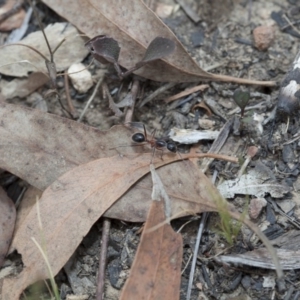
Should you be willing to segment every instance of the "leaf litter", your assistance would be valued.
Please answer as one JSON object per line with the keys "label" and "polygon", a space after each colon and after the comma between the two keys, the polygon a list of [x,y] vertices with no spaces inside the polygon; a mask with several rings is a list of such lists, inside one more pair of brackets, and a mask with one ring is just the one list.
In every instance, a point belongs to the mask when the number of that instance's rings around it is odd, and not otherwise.
{"label": "leaf litter", "polygon": [[[25,267],[20,274],[13,278],[6,278],[3,283],[3,295],[8,299],[17,299],[23,290],[29,285],[39,280],[48,278],[49,274],[39,251],[32,242],[32,237],[40,244],[47,245],[47,256],[52,271],[55,275],[63,266],[81,242],[83,236],[87,234],[91,227],[107,209],[141,177],[149,172],[149,161],[152,153],[140,154],[104,158],[81,165],[64,174],[60,178],[47,188],[39,202],[40,217],[34,205],[23,221],[22,225],[16,233],[10,250],[16,249],[21,254]],[[189,195],[182,195],[182,200],[187,201],[189,212],[219,211],[219,207],[213,200],[217,192],[214,187],[201,172],[201,181],[197,176],[193,176],[194,191],[183,189]],[[163,160],[156,160],[156,167],[172,162],[180,158],[168,157]],[[243,220],[250,228],[262,238],[256,228],[248,220]],[[43,226],[42,231],[37,227],[38,217],[42,220]],[[229,213],[235,218],[239,218],[239,214],[235,213],[232,206]],[[181,206],[178,213],[175,217],[183,215]],[[189,169],[194,168],[195,172],[199,172],[192,164]]]}
{"label": "leaf litter", "polygon": [[1,268],[10,245],[12,238],[15,226],[16,214],[16,210],[15,205],[12,200],[8,197],[6,193],[3,189],[4,188],[0,187],[0,221],[1,219],[0,226],[0,268]]}
{"label": "leaf litter", "polygon": [[279,198],[283,197],[287,193],[292,191],[291,187],[283,184],[279,184],[276,180],[267,180],[262,173],[258,171],[258,168],[254,169],[250,169],[245,175],[244,173],[241,177],[233,180],[226,180],[219,185],[218,184],[218,189],[222,195],[226,198],[233,198],[237,194],[248,195],[252,195],[258,198],[262,198],[268,193],[275,198]]}
{"label": "leaf litter", "polygon": [[[7,146],[0,148],[10,154],[10,159],[4,157],[4,152],[1,163],[10,171],[40,187],[51,184],[44,193],[40,201],[40,212],[43,223],[43,235],[46,240],[49,261],[54,274],[60,270],[86,234],[99,217],[137,181],[149,171],[149,164],[152,154],[148,153],[126,154],[109,157],[115,149],[107,148],[124,139],[130,141],[129,130],[123,126],[118,126],[110,131],[104,132],[79,124],[73,121],[46,114],[41,119],[40,112],[7,104],[1,104],[2,121],[1,126],[2,132],[0,136],[2,144]],[[34,226],[38,220],[35,204],[24,219],[15,235],[11,250],[16,248],[21,254],[26,267],[16,279],[8,278],[4,281],[3,292],[10,294],[11,299],[16,299],[26,286],[40,279],[48,277],[48,272],[37,248],[31,241],[31,236],[41,243],[39,229]],[[201,173],[201,180],[197,175],[198,171],[192,176],[193,168],[184,166],[180,171],[173,173],[174,169],[169,169],[166,178],[172,181],[165,187],[172,187],[170,195],[176,195],[175,199],[181,199],[172,209],[172,214],[177,217],[193,212],[214,211],[218,210],[211,198],[211,191],[206,187],[211,185],[207,178]],[[166,153],[163,160],[156,158],[158,167],[172,161],[181,160],[176,154]],[[96,161],[91,161],[92,155],[91,149],[97,149],[95,154],[103,158]],[[65,150],[65,156],[63,162],[53,164],[57,156],[62,157]],[[189,170],[184,183],[181,177],[183,169]],[[82,164],[84,160],[91,162],[76,167],[76,161]],[[20,122],[15,123],[7,122],[12,117]],[[188,187],[187,182],[193,185],[188,189],[182,189],[182,186]],[[37,176],[38,169],[46,172]],[[101,139],[100,145],[95,148],[93,143],[98,143]],[[196,192],[193,200],[191,191]],[[203,188],[198,187],[199,182],[203,184]],[[79,151],[74,151],[77,143]],[[198,158],[207,154],[197,154]],[[61,173],[66,173],[55,181]],[[121,135],[124,128],[127,134]],[[99,134],[103,139],[96,138]],[[70,233],[74,227],[74,234]],[[60,210],[56,210],[59,204]],[[66,172],[68,168],[72,171]],[[83,147],[83,140],[86,141]],[[92,135],[92,145],[90,139]],[[84,153],[84,157],[79,156]]]}
{"label": "leaf litter", "polygon": [[179,299],[180,293],[181,266],[183,251],[183,243],[181,234],[175,233],[170,224],[166,221],[170,219],[170,205],[171,201],[165,190],[162,182],[155,170],[154,166],[150,165],[153,183],[152,202],[135,258],[131,268],[129,277],[124,285],[120,299],[160,299],[163,294],[164,299]]}
{"label": "leaf litter", "polygon": [[[20,45],[21,44],[30,46],[36,49],[48,58],[49,52],[41,31],[37,31],[30,34],[18,43],[14,44],[6,45],[0,48],[0,73],[10,76],[19,77],[28,76],[28,73],[40,71],[41,72],[47,73],[47,68],[45,64],[45,61],[41,56],[31,49]],[[80,37],[75,27],[67,23],[56,23],[48,26],[44,29],[50,43],[51,48],[54,49],[64,38],[66,40],[55,53],[55,61],[57,70],[61,71],[65,70],[73,64],[77,62],[81,62],[88,54],[88,50],[84,47],[84,43],[82,37]],[[21,63],[17,63],[20,61],[24,61]]]}
{"label": "leaf litter", "polygon": [[[36,110],[5,103],[0,103],[0,117],[2,121],[0,125],[0,144],[4,146],[0,148],[0,166],[21,178],[38,189],[44,190],[58,178],[66,172],[79,165],[100,158],[131,153],[145,153],[151,151],[150,147],[144,146],[131,147],[131,137],[134,132],[133,129],[123,126],[115,126],[107,131],[102,131],[65,118],[50,114],[42,114]],[[137,187],[129,191],[109,210],[104,214],[108,217],[117,218],[134,222],[144,221],[150,204],[150,198],[151,182],[150,177],[145,177],[139,182]],[[158,170],[163,178],[176,182],[175,174],[179,176],[184,168],[181,163],[176,165]],[[180,180],[184,186],[189,186],[189,173]],[[179,159],[178,154],[169,154]],[[176,192],[171,190],[172,194],[177,198]],[[146,199],[141,203],[140,198]]]}
{"label": "leaf litter", "polygon": [[[149,163],[152,153],[147,153],[142,155],[138,154],[104,158],[81,165],[64,174],[46,189],[39,203],[40,217],[37,213],[36,205],[34,205],[23,221],[21,226],[15,234],[10,250],[16,249],[21,254],[25,267],[21,273],[15,278],[5,278],[3,285],[3,295],[8,299],[17,299],[23,290],[29,285],[37,281],[48,278],[49,274],[39,251],[32,242],[32,237],[40,244],[47,244],[47,257],[50,263],[52,272],[56,274],[63,266],[88,232],[92,226],[106,210],[142,176],[149,172]],[[196,180],[195,187],[198,194],[195,200],[183,199],[191,203],[188,211],[197,211],[197,203],[201,203],[200,211],[216,210],[214,204],[209,202],[208,191],[203,188],[200,190]],[[156,167],[181,159],[170,155],[162,160],[156,158]],[[42,231],[37,227],[38,217],[42,220],[43,226]],[[182,215],[181,207],[178,215]],[[207,178],[203,175],[202,179]]]}
{"label": "leaf litter", "polygon": [[[119,62],[121,66],[129,69],[142,59],[147,48],[151,41],[158,37],[167,38],[176,43],[175,50],[173,54],[161,60],[152,62],[135,72],[141,76],[155,81],[170,82],[184,82],[204,80],[216,81],[233,82],[247,84],[254,84],[270,86],[276,86],[274,81],[265,82],[209,73],[200,68],[190,56],[171,30],[141,1],[136,1],[124,0],[121,5],[115,0],[97,2],[93,0],[78,1],[64,0],[64,7],[58,0],[43,0],[44,3],[70,22],[89,37],[96,37],[100,34],[109,36],[117,41],[121,48]],[[85,22],[92,19],[94,22]],[[68,6],[68,10],[63,8]],[[130,6],[130,10],[126,9]]]}

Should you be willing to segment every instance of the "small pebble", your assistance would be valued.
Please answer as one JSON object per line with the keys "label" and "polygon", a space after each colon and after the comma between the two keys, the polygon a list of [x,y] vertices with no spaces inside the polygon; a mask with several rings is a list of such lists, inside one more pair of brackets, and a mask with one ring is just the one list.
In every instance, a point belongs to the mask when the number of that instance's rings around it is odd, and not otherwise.
{"label": "small pebble", "polygon": [[157,15],[161,18],[166,18],[170,17],[174,9],[174,7],[173,5],[169,5],[162,3],[158,2],[160,3],[157,3],[157,6],[155,11]]}
{"label": "small pebble", "polygon": [[200,128],[207,130],[212,129],[214,127],[215,123],[215,121],[206,119],[199,119],[198,121]]}
{"label": "small pebble", "polygon": [[250,218],[254,219],[258,219],[257,218],[261,212],[264,206],[265,207],[267,205],[267,201],[263,198],[254,198],[256,199],[251,199],[249,207],[249,214]]}
{"label": "small pebble", "polygon": [[263,276],[263,288],[267,288],[274,289],[275,287],[275,278],[272,276]]}
{"label": "small pebble", "polygon": [[199,30],[197,31],[192,33],[191,36],[191,40],[194,48],[195,47],[199,47],[204,45],[205,34],[204,31]]}
{"label": "small pebble", "polygon": [[71,80],[74,87],[78,92],[83,94],[87,92],[93,85],[93,82],[91,74],[86,68],[85,70],[85,65],[84,65],[80,63],[76,63],[76,64],[71,65],[68,70],[68,74]]}
{"label": "small pebble", "polygon": [[255,28],[253,32],[254,43],[256,48],[261,51],[266,51],[270,46],[274,40],[275,36],[275,30],[273,26],[259,26]]}
{"label": "small pebble", "polygon": [[296,158],[295,155],[294,150],[293,152],[293,148],[289,143],[288,145],[284,145],[282,151],[282,158],[285,163],[289,163],[294,162]]}

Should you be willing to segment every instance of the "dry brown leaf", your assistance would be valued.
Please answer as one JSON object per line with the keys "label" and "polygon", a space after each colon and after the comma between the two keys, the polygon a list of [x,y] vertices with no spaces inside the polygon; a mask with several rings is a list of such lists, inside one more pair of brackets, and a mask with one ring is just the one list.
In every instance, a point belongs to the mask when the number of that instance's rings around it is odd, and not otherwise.
{"label": "dry brown leaf", "polygon": [[[0,117],[1,121],[0,126],[0,166],[4,169],[18,176],[37,188],[43,190],[46,188],[60,176],[66,172],[79,165],[102,157],[113,156],[117,154],[117,150],[109,149],[122,145],[131,145],[131,139],[132,131],[124,126],[117,126],[108,131],[101,131],[96,129],[65,118],[50,114],[41,114],[40,110],[35,110],[20,106],[0,102]],[[119,149],[120,153],[135,152],[144,152],[148,150],[141,147],[124,147]]]}
{"label": "dry brown leaf", "polygon": [[1,268],[11,242],[14,230],[16,217],[16,211],[15,206],[11,199],[7,196],[6,192],[0,186],[0,221],[1,219],[0,226],[0,268]]}
{"label": "dry brown leaf", "polygon": [[[109,131],[102,132],[93,128],[79,124],[73,121],[48,114],[40,115],[40,112],[0,102],[0,115],[1,119],[0,128],[0,165],[15,174],[41,188],[50,184],[63,173],[78,165],[100,157],[112,155],[116,150],[110,150],[109,147],[119,145],[129,141],[131,136],[131,131],[123,126],[116,127]],[[188,165],[187,169],[191,178],[195,178],[196,183],[192,182],[186,189],[181,188],[186,184],[179,176],[174,177],[171,169],[168,173],[166,178],[174,178],[170,185],[179,188],[180,192],[175,190],[173,194],[182,198],[182,202],[188,203],[185,209],[182,204],[178,204],[180,214],[187,214],[191,211],[210,211],[215,209],[215,205],[209,201],[212,191],[207,189],[210,184],[204,175],[193,175],[193,169]],[[145,174],[151,158],[151,153],[135,156],[135,160],[143,163],[143,170],[139,169],[131,182],[126,181],[128,185],[122,187],[119,197],[142,176]],[[64,193],[73,195],[72,183],[78,188],[78,183],[82,178],[81,167],[86,169],[86,164],[75,169],[75,175],[72,171],[61,177],[71,176],[71,193],[68,188]],[[110,161],[108,171],[113,172],[112,166],[116,165],[115,169],[118,173],[119,161],[123,159],[123,163],[128,157],[107,158],[102,161]],[[164,161],[159,159],[157,164],[162,165],[180,159],[176,154],[169,153],[164,155]],[[23,222],[18,232],[21,232],[21,228],[33,228],[38,229],[34,226],[25,227],[26,221],[32,222],[32,216],[36,216],[36,210],[32,209]],[[83,229],[87,230],[117,198],[115,198],[106,208],[101,207],[104,211],[98,211],[98,216],[94,215],[94,220]],[[126,150],[131,151],[145,151],[144,147],[126,147],[122,149],[122,154],[126,154]],[[57,213],[57,199],[63,199],[55,194],[55,200],[50,208],[53,213]],[[74,239],[70,252],[72,253],[86,232],[79,236],[79,241]],[[56,272],[65,263],[66,253],[55,267]],[[47,202],[45,219],[51,215],[47,210],[51,201]],[[259,233],[248,221],[244,221],[254,232]],[[201,189],[198,184],[199,180],[203,180],[205,188]],[[47,224],[56,224],[52,216]],[[232,217],[239,218],[239,215],[231,211]],[[126,174],[130,174],[130,168],[120,167],[126,170]],[[79,192],[87,192],[85,184]],[[182,190],[195,192],[185,195]],[[202,207],[198,210],[197,204],[200,201]],[[100,174],[90,174],[91,179]],[[93,162],[87,164],[98,168]],[[196,199],[189,200],[193,194]],[[67,205],[64,200],[61,204]],[[34,263],[40,264],[37,259]],[[182,175],[181,171],[175,173]],[[25,232],[31,236],[30,231]],[[113,191],[117,187],[113,185]],[[31,269],[26,268],[28,273]],[[107,169],[101,167],[102,171]],[[53,228],[49,230],[52,234]],[[135,162],[130,160],[130,164]],[[97,204],[95,208],[99,210]],[[132,179],[128,176],[127,180]]]}
{"label": "dry brown leaf", "polygon": [[[152,172],[153,184],[153,194],[156,193],[153,199],[151,206],[143,231],[140,243],[133,263],[130,271],[130,275],[123,288],[120,299],[126,300],[129,299],[147,299],[151,300],[166,299],[179,299],[180,293],[181,264],[182,260],[183,246],[182,238],[180,234],[174,232],[170,224],[165,224],[158,226],[166,221],[170,217],[165,214],[170,200],[167,196],[159,177],[153,168]],[[156,226],[157,229],[153,230]],[[145,199],[139,199],[142,201]]]}
{"label": "dry brown leaf", "polygon": [[37,89],[47,83],[50,79],[50,78],[43,73],[39,72],[36,72],[29,75],[28,78],[23,79],[25,78],[19,79],[17,78],[11,81],[7,81],[3,79],[1,80],[0,85],[1,92],[6,99],[11,99],[15,97],[19,97],[21,98],[25,97],[29,95]]}
{"label": "dry brown leaf", "polygon": [[[199,173],[197,169],[188,161],[180,161],[175,164],[166,165],[162,168],[157,169],[156,171],[161,178],[163,178],[165,188],[171,200],[171,216],[179,216],[190,215],[193,211],[197,211],[199,208],[197,205],[197,197],[208,197],[210,194],[202,194],[206,191],[202,191],[200,195],[197,186],[199,181],[202,182],[207,180],[206,176],[201,172]],[[150,174],[147,174],[130,189],[106,212],[106,216],[131,222],[145,222],[151,203],[152,180]],[[203,211],[210,211],[211,207],[202,206]]]}
{"label": "dry brown leaf", "polygon": [[[21,178],[40,190],[44,190],[60,176],[78,165],[103,157],[115,156],[119,152],[121,156],[130,153],[143,153],[152,151],[149,147],[130,147],[132,130],[124,126],[116,126],[107,131],[101,131],[74,121],[46,113],[41,115],[40,111],[0,102],[0,116],[1,120],[0,127],[0,166]],[[135,196],[129,192],[123,197],[110,209],[106,212],[104,216],[135,222],[144,221],[151,203],[150,199],[151,183],[148,178],[140,181],[141,185],[132,191]],[[185,173],[189,169],[181,163],[172,168],[168,167],[166,171],[159,170],[159,175],[171,181],[166,187],[171,187],[168,192],[172,193],[172,197],[177,198],[176,193],[172,188],[177,181],[188,187],[191,182],[187,180],[187,176],[193,172]],[[144,203],[138,203],[141,195],[148,194]],[[169,154],[176,159],[181,159],[177,154]],[[115,149],[110,149],[121,145],[129,146]],[[178,202],[174,201],[174,212]],[[185,207],[180,201],[179,206]],[[180,174],[187,174],[182,176]]]}
{"label": "dry brown leaf", "polygon": [[39,199],[42,195],[42,191],[32,186],[29,186],[27,190],[26,190],[18,208],[17,218],[16,219],[15,232],[17,232],[20,227],[21,227],[23,222],[26,218],[27,216],[30,212],[32,208],[36,203],[37,199]]}
{"label": "dry brown leaf", "polygon": [[[49,41],[51,48],[54,49],[64,38],[66,40],[55,53],[54,58],[57,71],[63,71],[73,64],[81,61],[88,54],[88,50],[84,46],[83,39],[79,36],[76,28],[69,24],[65,23],[57,23],[49,25],[45,29],[45,33]],[[18,77],[27,76],[29,72],[35,72],[40,71],[45,73],[49,73],[45,64],[45,60],[38,54],[29,48],[19,45],[8,45],[0,48],[0,73],[10,76]],[[30,34],[21,41],[20,43],[28,45],[35,48],[45,56],[50,58],[49,51],[41,31],[38,31]],[[16,62],[28,60],[31,63],[16,63]]]}
{"label": "dry brown leaf", "polygon": [[0,24],[0,30],[3,31],[11,31],[17,28],[21,27],[25,17],[26,17],[26,13],[24,9],[21,9],[21,10],[17,12],[10,17],[6,20]]}
{"label": "dry brown leaf", "polygon": [[[106,210],[142,176],[149,172],[149,163],[152,153],[141,154],[104,158],[81,165],[66,173],[47,188],[39,202],[40,210],[40,216],[43,226],[42,233],[37,225],[38,219],[36,205],[32,208],[23,221],[21,226],[15,234],[10,251],[16,249],[22,256],[24,267],[23,271],[15,278],[8,278],[4,280],[2,293],[6,300],[17,299],[22,291],[30,284],[49,276],[45,263],[39,251],[33,242],[32,236],[40,243],[47,246],[47,256],[53,273],[57,274],[72,254],[93,225]],[[214,203],[208,202],[208,196],[210,192],[207,187],[201,189],[195,181],[194,186],[197,195],[196,200],[187,200],[191,202],[189,211],[199,212],[206,211],[212,211],[216,209]],[[156,167],[161,166],[179,159],[170,154],[165,157],[163,161],[156,158]],[[207,185],[208,180],[203,184]]]}
{"label": "dry brown leaf", "polygon": [[[15,234],[10,251],[16,249],[21,254],[25,266],[22,272],[15,277],[5,278],[2,288],[2,294],[6,300],[17,300],[23,289],[34,282],[50,277],[41,254],[30,238],[34,237],[39,243],[47,246],[47,256],[53,273],[57,274],[75,250],[97,219],[123,194],[140,178],[149,171],[149,162],[151,158],[151,152],[143,155],[138,154],[105,158],[90,162],[75,168],[62,176],[45,191],[40,201],[40,216],[43,226],[42,232],[37,225],[38,219],[36,205],[32,208],[23,221],[21,226]],[[182,199],[188,203],[190,213],[195,213],[220,210],[220,206],[216,207],[216,199],[223,202],[215,188],[203,174],[200,177],[196,176],[193,182],[193,190],[188,190],[182,186],[182,181],[177,182],[177,192]],[[272,247],[267,244],[267,240],[252,223],[246,219],[242,221],[249,226],[263,240],[274,259],[276,259],[276,255]],[[165,156],[164,161],[156,158],[156,167],[172,162],[179,158],[169,155]],[[239,220],[240,215],[224,201],[223,209],[228,209],[231,216]],[[197,172],[197,168],[189,164],[189,170],[193,168],[193,172]],[[179,213],[175,217],[182,215],[183,211],[179,206]],[[279,269],[278,276],[282,275]],[[278,267],[278,260],[275,265]]]}
{"label": "dry brown leaf", "polygon": [[228,81],[247,84],[257,84],[261,85],[274,86],[276,82],[265,82],[236,78],[229,76],[208,73],[200,68],[197,64],[189,55],[177,38],[167,26],[140,0],[123,0],[121,6],[119,1],[115,0],[101,0],[103,1],[89,0],[78,1],[70,0],[66,0],[62,2],[58,0],[43,0],[43,2],[72,23],[81,31],[91,38],[100,35],[107,35],[117,40],[121,48],[119,63],[124,67],[129,69],[142,59],[146,49],[150,42],[159,36],[170,39],[176,43],[176,49],[172,54],[163,60],[156,61],[148,64],[135,72],[139,75],[152,80],[166,82],[183,82],[204,80],[221,81]]}
{"label": "dry brown leaf", "polygon": [[19,3],[18,3],[14,0],[7,0],[9,1],[5,1],[5,3],[0,9],[0,31],[11,31],[14,29],[19,28],[22,24],[26,14],[25,10],[19,6],[19,8],[16,12],[11,15],[6,19],[2,19],[5,15],[10,13]]}

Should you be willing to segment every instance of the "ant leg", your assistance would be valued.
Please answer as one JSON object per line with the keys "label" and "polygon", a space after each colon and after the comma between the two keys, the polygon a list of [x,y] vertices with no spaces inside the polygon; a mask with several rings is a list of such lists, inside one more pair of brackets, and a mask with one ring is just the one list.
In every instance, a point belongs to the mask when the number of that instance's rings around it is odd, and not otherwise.
{"label": "ant leg", "polygon": [[162,161],[163,159],[163,149],[159,149],[161,150],[161,157],[160,157]]}
{"label": "ant leg", "polygon": [[150,163],[151,164],[152,164],[155,152],[155,147],[153,147],[151,160]]}
{"label": "ant leg", "polygon": [[148,142],[147,132],[144,124],[143,123],[144,134],[146,142],[147,140]]}

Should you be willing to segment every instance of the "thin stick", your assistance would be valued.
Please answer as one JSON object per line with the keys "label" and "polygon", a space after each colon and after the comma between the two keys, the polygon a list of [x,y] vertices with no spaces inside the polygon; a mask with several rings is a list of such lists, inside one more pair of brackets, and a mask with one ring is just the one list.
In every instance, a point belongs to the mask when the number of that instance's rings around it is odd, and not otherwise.
{"label": "thin stick", "polygon": [[132,122],[134,110],[137,97],[138,93],[139,93],[140,85],[139,80],[137,80],[135,79],[132,86],[131,91],[132,98],[133,102],[130,108],[127,110],[125,118],[125,123],[130,122]]}
{"label": "thin stick", "polygon": [[76,111],[71,98],[69,90],[69,82],[68,75],[66,72],[64,75],[65,90],[67,102],[69,109],[69,111],[73,118],[75,119],[79,116],[78,115],[77,111]]}
{"label": "thin stick", "polygon": [[[187,293],[187,295],[186,299],[189,300],[190,300],[193,282],[196,265],[196,263],[198,255],[200,243],[203,231],[207,221],[209,214],[208,212],[204,212],[202,215],[201,221],[199,224],[199,226],[196,240],[193,257],[189,278]],[[212,179],[212,183],[214,184],[216,180],[217,175],[217,171],[215,171]]]}
{"label": "thin stick", "polygon": [[176,83],[172,82],[167,84],[166,84],[162,86],[156,90],[142,101],[138,106],[140,108],[146,104],[147,103],[151,101],[156,97],[162,93],[168,90],[176,85]]}
{"label": "thin stick", "polygon": [[85,114],[89,106],[93,100],[94,99],[99,87],[102,82],[104,77],[101,77],[98,81],[91,96],[87,102],[87,103],[78,120],[78,122],[81,122],[83,117]]}
{"label": "thin stick", "polygon": [[111,223],[110,219],[106,218],[104,218],[103,225],[102,236],[101,247],[101,251],[99,261],[98,278],[97,283],[96,300],[102,300],[103,298],[104,288],[105,272],[107,255],[107,251],[109,238],[109,234]]}
{"label": "thin stick", "polygon": [[35,17],[36,18],[38,22],[46,43],[50,54],[50,60],[53,64],[53,53],[50,46],[49,42],[45,33],[44,30],[43,26],[41,22],[38,14],[31,0],[29,0],[29,2],[31,6],[33,9],[33,10]]}
{"label": "thin stick", "polygon": [[206,211],[202,216],[201,221],[199,224],[199,226],[196,240],[191,267],[189,278],[187,293],[187,295],[186,299],[189,300],[190,300],[194,275],[199,248],[202,235],[204,227],[205,226],[208,215],[208,214]]}
{"label": "thin stick", "polygon": [[13,44],[9,44],[1,46],[0,49],[5,47],[16,46],[21,46],[26,47],[37,53],[39,55],[46,61],[48,60],[46,56],[41,53],[41,52],[34,48],[29,45],[24,44],[20,43],[11,43]]}
{"label": "thin stick", "polygon": [[192,156],[188,154],[184,155],[185,154],[181,154],[183,159],[190,158],[190,157],[205,158],[205,157],[217,159],[226,161],[234,163],[238,163],[238,158],[233,157],[226,155],[217,154],[213,153],[200,153],[196,155],[192,155]]}
{"label": "thin stick", "polygon": [[202,85],[198,85],[191,88],[189,88],[185,90],[184,91],[170,97],[168,97],[167,99],[163,100],[167,103],[171,102],[189,95],[198,91],[203,91],[208,88],[209,88],[209,85],[207,84],[200,84]]}

